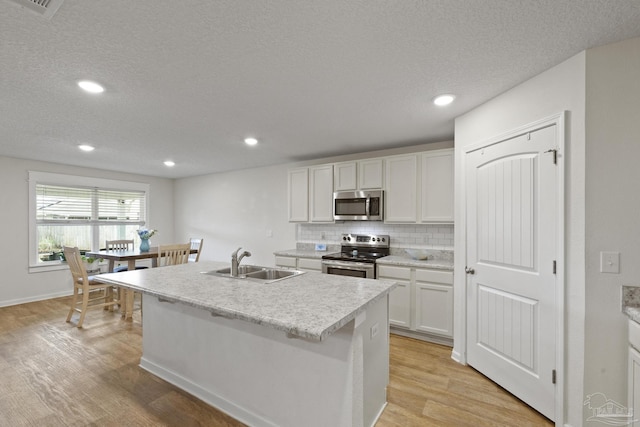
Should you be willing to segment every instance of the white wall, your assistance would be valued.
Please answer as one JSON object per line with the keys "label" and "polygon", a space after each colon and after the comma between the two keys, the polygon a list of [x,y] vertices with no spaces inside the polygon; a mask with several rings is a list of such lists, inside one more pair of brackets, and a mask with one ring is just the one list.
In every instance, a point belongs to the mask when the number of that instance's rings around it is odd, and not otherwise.
{"label": "white wall", "polygon": [[584,246],[585,212],[584,192],[585,180],[585,53],[583,52],[456,119],[455,128],[456,172],[456,220],[455,251],[455,281],[456,313],[454,337],[454,354],[463,355],[465,338],[463,324],[465,279],[465,240],[463,220],[464,194],[463,182],[460,178],[463,147],[497,136],[513,129],[567,110],[568,118],[566,125],[565,182],[565,234],[566,303],[565,370],[565,422],[574,426],[582,426],[583,402],[583,367],[585,338],[584,334],[585,280]]}
{"label": "white wall", "polygon": [[29,238],[28,221],[29,217],[28,206],[28,174],[29,170],[110,179],[150,183],[150,211],[149,226],[160,230],[159,234],[153,238],[153,243],[168,243],[173,241],[173,180],[69,166],[43,162],[30,161],[0,156],[0,230],[1,241],[0,250],[0,306],[10,305],[70,294],[72,292],[71,277],[68,269],[47,272],[29,273],[28,264],[29,253],[28,242]]}
{"label": "white wall", "polygon": [[[175,210],[176,236],[185,237],[201,237],[205,240],[200,260],[230,261],[231,252],[241,247],[251,252],[253,256],[243,262],[268,266],[274,266],[274,251],[295,248],[296,244],[296,225],[288,222],[287,187],[287,167],[283,165],[258,168],[180,179],[175,182]],[[273,237],[266,237],[269,230]]]}
{"label": "white wall", "polygon": [[[626,407],[627,355],[627,318],[620,312],[622,285],[640,285],[640,227],[638,219],[640,215],[640,170],[638,163],[640,156],[640,37],[615,44],[597,48],[587,51],[586,166],[586,312],[585,335],[585,394],[600,392]],[[620,274],[599,273],[599,251],[616,251],[621,253]],[[635,413],[640,413],[640,408],[636,408]]]}

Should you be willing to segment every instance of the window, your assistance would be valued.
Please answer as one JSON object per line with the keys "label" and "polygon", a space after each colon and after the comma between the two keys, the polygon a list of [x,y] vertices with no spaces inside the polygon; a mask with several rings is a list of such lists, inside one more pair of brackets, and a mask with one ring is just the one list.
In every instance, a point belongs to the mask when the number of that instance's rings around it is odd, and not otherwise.
{"label": "window", "polygon": [[131,239],[135,237],[135,230],[146,223],[148,184],[144,184],[37,172],[30,172],[29,177],[30,184],[31,224],[30,267],[59,266],[63,246],[76,246],[81,250],[97,250],[103,248],[106,240]]}

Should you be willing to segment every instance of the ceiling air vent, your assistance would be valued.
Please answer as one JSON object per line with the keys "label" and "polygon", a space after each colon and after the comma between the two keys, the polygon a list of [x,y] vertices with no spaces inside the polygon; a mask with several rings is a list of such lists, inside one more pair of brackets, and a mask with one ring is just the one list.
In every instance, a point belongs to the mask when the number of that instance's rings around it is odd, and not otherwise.
{"label": "ceiling air vent", "polygon": [[29,10],[34,12],[43,17],[50,20],[64,1],[65,0],[10,0],[10,2],[17,4]]}

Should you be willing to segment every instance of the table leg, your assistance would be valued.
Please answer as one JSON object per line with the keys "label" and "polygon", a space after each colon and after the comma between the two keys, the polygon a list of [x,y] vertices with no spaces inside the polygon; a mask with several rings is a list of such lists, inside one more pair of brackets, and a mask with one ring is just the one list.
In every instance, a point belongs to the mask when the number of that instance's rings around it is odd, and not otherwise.
{"label": "table leg", "polygon": [[[129,289],[122,289],[122,297],[124,297],[124,301],[121,306],[122,313],[122,317],[126,320],[132,320],[133,315],[134,297],[134,291]],[[135,266],[136,262],[135,260],[128,260],[128,270],[135,270]]]}

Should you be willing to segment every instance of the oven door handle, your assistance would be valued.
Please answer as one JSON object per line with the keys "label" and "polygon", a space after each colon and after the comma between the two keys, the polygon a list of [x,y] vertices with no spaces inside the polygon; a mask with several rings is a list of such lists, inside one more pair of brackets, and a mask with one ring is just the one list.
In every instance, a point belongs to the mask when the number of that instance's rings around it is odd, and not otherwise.
{"label": "oven door handle", "polygon": [[363,263],[353,262],[328,261],[327,261],[322,261],[322,264],[333,267],[333,268],[348,269],[354,270],[359,268],[372,269],[374,268],[374,264]]}

